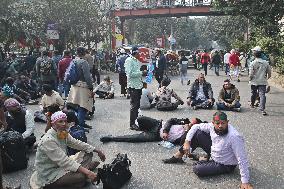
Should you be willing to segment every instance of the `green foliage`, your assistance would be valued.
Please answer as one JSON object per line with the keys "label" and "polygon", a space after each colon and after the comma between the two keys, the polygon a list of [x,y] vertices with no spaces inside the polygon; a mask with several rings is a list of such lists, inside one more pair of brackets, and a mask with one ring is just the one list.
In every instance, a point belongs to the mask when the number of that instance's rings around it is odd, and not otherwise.
{"label": "green foliage", "polygon": [[[242,1],[236,0],[215,0],[214,2],[215,8],[225,11],[229,14],[240,15],[244,16],[250,20],[254,26],[262,29],[263,33],[268,36],[275,36],[280,33],[280,28],[278,22],[283,18],[284,14],[284,4],[283,0],[240,0]],[[227,8],[230,7],[230,9]]]}

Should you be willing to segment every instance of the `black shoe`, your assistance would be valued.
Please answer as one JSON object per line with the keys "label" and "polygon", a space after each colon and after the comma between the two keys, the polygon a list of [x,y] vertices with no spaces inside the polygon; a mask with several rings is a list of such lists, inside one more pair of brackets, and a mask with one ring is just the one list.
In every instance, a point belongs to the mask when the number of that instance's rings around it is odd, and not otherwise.
{"label": "black shoe", "polygon": [[187,85],[190,85],[190,80],[188,80]]}
{"label": "black shoe", "polygon": [[86,120],[91,120],[92,118],[93,117],[88,114],[86,114],[85,119]]}
{"label": "black shoe", "polygon": [[164,162],[162,163],[169,164],[178,164],[185,163],[181,158],[177,158],[173,156],[174,157],[170,157],[172,158],[161,160]]}
{"label": "black shoe", "polygon": [[92,126],[89,125],[85,123],[83,126],[85,128],[92,129]]}
{"label": "black shoe", "polygon": [[267,116],[268,115],[266,111],[262,111],[262,115],[265,116]]}
{"label": "black shoe", "polygon": [[134,124],[130,126],[130,129],[133,130],[139,131],[140,129],[138,125]]}
{"label": "black shoe", "polygon": [[240,82],[240,79],[238,79],[237,82]]}
{"label": "black shoe", "polygon": [[113,139],[112,138],[110,134],[109,136],[105,136],[100,138],[100,141],[104,143],[109,142]]}

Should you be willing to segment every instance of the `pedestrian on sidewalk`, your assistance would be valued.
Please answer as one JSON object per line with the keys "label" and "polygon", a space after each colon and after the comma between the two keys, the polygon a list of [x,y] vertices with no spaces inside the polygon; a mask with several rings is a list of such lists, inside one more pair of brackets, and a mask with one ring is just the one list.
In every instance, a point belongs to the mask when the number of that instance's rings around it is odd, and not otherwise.
{"label": "pedestrian on sidewalk", "polygon": [[219,70],[221,62],[222,62],[221,57],[218,51],[215,51],[215,52],[212,58],[212,63],[215,69],[215,72],[216,76],[219,76]]}
{"label": "pedestrian on sidewalk", "polygon": [[249,72],[249,77],[251,88],[251,106],[253,109],[255,102],[259,92],[260,102],[260,110],[262,113],[262,115],[267,115],[266,110],[265,112],[266,97],[265,95],[266,91],[266,87],[268,84],[267,80],[271,77],[271,68],[268,62],[268,61],[265,60],[261,58],[261,51],[258,51],[254,49],[252,49],[254,53],[255,60],[250,63]]}
{"label": "pedestrian on sidewalk", "polygon": [[181,56],[179,64],[180,74],[180,78],[182,86],[185,83],[183,82],[188,80],[187,76],[188,60],[185,56],[185,55],[182,51],[180,55]]}
{"label": "pedestrian on sidewalk", "polygon": [[238,82],[240,82],[239,75],[239,68],[240,64],[239,55],[238,57],[237,53],[235,49],[232,49],[231,52],[231,54],[229,58],[230,72],[230,78],[232,81],[233,77],[236,77]]}
{"label": "pedestrian on sidewalk", "polygon": [[208,67],[207,69],[209,62],[210,64],[210,55],[209,55],[207,50],[203,50],[205,51],[201,54],[201,58],[200,61],[204,70],[205,76],[207,76],[207,71]]}

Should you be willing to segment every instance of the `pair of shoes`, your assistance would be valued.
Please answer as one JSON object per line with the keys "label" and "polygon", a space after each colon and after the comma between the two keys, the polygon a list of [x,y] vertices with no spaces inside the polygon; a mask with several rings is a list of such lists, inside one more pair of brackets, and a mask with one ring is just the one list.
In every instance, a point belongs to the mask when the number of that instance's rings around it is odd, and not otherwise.
{"label": "pair of shoes", "polygon": [[267,116],[268,115],[266,111],[263,110],[262,113],[263,116]]}
{"label": "pair of shoes", "polygon": [[190,85],[191,81],[189,79],[187,82],[187,85]]}
{"label": "pair of shoes", "polygon": [[125,98],[130,99],[130,95],[126,95],[128,96]]}
{"label": "pair of shoes", "polygon": [[133,130],[139,131],[140,129],[138,125],[134,124],[130,126],[130,129]]}
{"label": "pair of shoes", "polygon": [[92,129],[92,126],[88,125],[89,124],[84,123],[82,127],[90,129]]}
{"label": "pair of shoes", "polygon": [[196,106],[192,106],[193,110],[197,110],[197,107]]}
{"label": "pair of shoes", "polygon": [[240,112],[241,110],[241,108],[233,108],[233,111]]}
{"label": "pair of shoes", "polygon": [[163,161],[162,159],[163,163],[168,164],[180,164],[185,163],[181,158],[177,158],[173,156],[174,157],[172,157],[168,159],[163,159]]}
{"label": "pair of shoes", "polygon": [[100,138],[100,141],[104,143],[106,142],[110,142],[112,140],[112,136],[110,134],[109,136],[105,136]]}
{"label": "pair of shoes", "polygon": [[240,82],[240,79],[238,79],[237,82]]}

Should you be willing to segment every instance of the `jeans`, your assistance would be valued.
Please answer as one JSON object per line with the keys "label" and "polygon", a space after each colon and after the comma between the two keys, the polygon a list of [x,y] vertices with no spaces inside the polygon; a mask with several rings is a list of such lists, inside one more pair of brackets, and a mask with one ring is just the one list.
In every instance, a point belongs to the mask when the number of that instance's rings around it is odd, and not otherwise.
{"label": "jeans", "polygon": [[138,110],[140,107],[140,101],[142,93],[142,89],[139,89],[129,88],[130,98],[130,126],[134,125],[135,123],[136,118],[137,120],[138,114]]}
{"label": "jeans", "polygon": [[97,91],[95,92],[98,96],[99,94],[99,98],[114,98],[114,94],[112,93],[101,91]]}
{"label": "jeans", "polygon": [[214,64],[215,73],[218,77],[219,75],[219,69],[220,65],[218,64]]}
{"label": "jeans", "polygon": [[69,83],[65,82],[64,82],[63,86],[64,88],[64,92],[66,99],[68,97],[71,86]]}
{"label": "jeans", "polygon": [[98,70],[99,69],[93,69],[93,74],[92,72],[93,80],[97,82],[98,86],[100,83],[100,74]]}
{"label": "jeans", "polygon": [[204,70],[205,74],[206,77],[207,74],[207,68],[208,70],[207,66],[208,68],[208,63],[203,63],[202,66]]}
{"label": "jeans", "polygon": [[234,108],[240,108],[241,106],[240,102],[236,102],[234,106],[230,107],[226,106],[225,103],[221,102],[217,102],[219,103],[216,103],[217,107],[217,110],[232,110]]}
{"label": "jeans", "polygon": [[80,126],[83,127],[85,123],[85,118],[88,111],[86,111],[88,110],[82,107],[78,107],[78,115],[77,115],[79,123]]}
{"label": "jeans", "polygon": [[162,139],[160,138],[159,131],[161,127],[161,121],[148,117],[143,116],[139,116],[137,119],[139,129],[144,132],[138,133],[140,134],[135,134],[119,136],[111,137],[112,136],[101,137],[103,138],[107,138],[110,140],[108,141],[123,142],[128,142],[135,143],[144,142],[148,142],[161,141]]}
{"label": "jeans", "polygon": [[225,63],[225,73],[227,76],[230,71],[230,68],[228,63]]}
{"label": "jeans", "polygon": [[213,106],[215,101],[216,100],[212,99],[212,103],[211,103],[207,100],[199,100],[201,99],[195,100],[197,99],[192,99],[191,107],[192,106],[198,106],[200,108],[207,109],[211,109]]}
{"label": "jeans", "polygon": [[127,77],[125,73],[119,73],[119,83],[121,86],[121,94],[122,94],[126,95],[127,93]]}
{"label": "jeans", "polygon": [[183,86],[184,81],[188,82],[186,81],[188,80],[187,77],[187,70],[185,71],[180,71],[180,79]]}
{"label": "jeans", "polygon": [[265,109],[266,99],[265,92],[266,94],[266,85],[251,85],[251,104],[253,105],[255,103],[256,99],[258,96],[259,93],[260,100],[260,104],[259,104],[261,112],[262,111],[266,110]]}
{"label": "jeans", "polygon": [[156,71],[155,76],[156,79],[159,84],[159,88],[161,86],[161,82],[163,79],[164,72],[162,71]]}
{"label": "jeans", "polygon": [[[194,164],[193,169],[193,171],[197,176],[202,177],[207,176],[218,175],[232,172],[235,169],[236,165],[224,165],[214,161],[215,160],[211,160],[209,161],[200,161]],[[193,152],[197,147],[198,147],[202,148],[207,154],[210,158],[211,150],[212,143],[211,139],[210,134],[207,133],[200,130],[197,130],[193,137],[191,141],[191,147]],[[183,146],[178,150],[182,153],[184,153],[183,150]]]}

